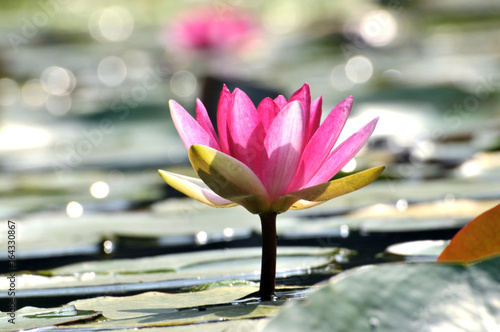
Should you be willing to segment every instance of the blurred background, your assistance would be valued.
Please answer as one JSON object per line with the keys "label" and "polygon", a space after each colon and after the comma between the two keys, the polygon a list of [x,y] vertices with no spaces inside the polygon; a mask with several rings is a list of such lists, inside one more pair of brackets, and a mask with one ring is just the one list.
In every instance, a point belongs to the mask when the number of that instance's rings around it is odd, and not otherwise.
{"label": "blurred background", "polygon": [[[258,224],[249,213],[237,209],[242,221],[237,227],[234,212],[206,209],[191,200],[185,200],[158,177],[157,168],[190,173],[186,151],[173,126],[168,109],[168,99],[175,99],[192,113],[198,96],[213,114],[222,84],[243,89],[258,103],[264,96],[289,95],[308,81],[313,99],[322,95],[324,116],[343,98],[354,95],[354,107],[341,140],[376,116],[381,117],[377,129],[365,149],[341,173],[345,174],[381,164],[388,166],[381,179],[370,189],[335,200],[316,211],[290,212],[290,219],[321,217],[330,221],[331,234],[346,235],[346,220],[332,221],[328,217],[367,208],[360,216],[378,219],[407,211],[412,205],[424,202],[441,205],[423,208],[425,218],[438,219],[454,231],[484,207],[472,209],[469,204],[499,202],[500,130],[500,2],[488,0],[467,1],[391,0],[323,1],[276,0],[148,1],[21,0],[0,2],[0,217],[19,221],[19,257],[29,259],[114,253],[116,244],[132,238],[166,239],[161,245],[178,250],[179,245],[195,246],[241,239],[258,229]],[[457,218],[441,217],[443,205]],[[206,218],[223,222],[218,227]],[[400,213],[398,218],[415,219]],[[152,247],[144,241],[142,250]],[[462,199],[468,203],[451,205]]]}

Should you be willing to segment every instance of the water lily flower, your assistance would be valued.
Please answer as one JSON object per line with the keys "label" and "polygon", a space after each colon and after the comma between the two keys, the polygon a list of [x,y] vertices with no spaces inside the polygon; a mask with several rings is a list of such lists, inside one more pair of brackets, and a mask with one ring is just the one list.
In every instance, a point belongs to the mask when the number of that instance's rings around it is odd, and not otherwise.
{"label": "water lily flower", "polygon": [[169,47],[179,48],[179,50],[194,51],[200,51],[223,52],[235,50],[249,42],[255,37],[257,29],[256,24],[249,13],[241,11],[235,9],[217,10],[211,7],[202,7],[188,12],[176,19],[167,31],[168,43]]}
{"label": "water lily flower", "polygon": [[276,215],[291,209],[305,209],[364,187],[376,179],[383,170],[383,166],[370,169],[335,180],[331,180],[360,150],[373,132],[379,118],[372,120],[343,142],[334,148],[336,142],[350,113],[353,97],[347,97],[332,110],[321,124],[322,96],[311,102],[309,84],[305,84],[287,100],[283,95],[274,99],[266,98],[256,107],[245,93],[237,88],[231,93],[225,85],[220,95],[217,111],[217,135],[202,102],[197,99],[195,119],[181,105],[171,99],[169,104],[172,118],[179,134],[188,151],[190,161],[200,179],[159,170],[160,175],[170,186],[195,199],[215,207],[228,207],[240,205],[261,218],[263,242],[263,259],[260,294],[263,299],[270,299],[274,291],[274,283],[276,252]]}
{"label": "water lily flower", "polygon": [[275,99],[265,98],[257,108],[243,91],[237,89],[232,93],[224,86],[220,96],[217,113],[218,137],[199,98],[196,107],[196,120],[180,105],[171,99],[169,106],[175,126],[189,153],[189,159],[201,180],[161,170],[160,174],[167,183],[188,196],[215,207],[230,207],[239,204],[255,215],[268,212],[281,213],[290,209],[303,209],[311,207],[330,199],[359,189],[376,179],[384,167],[379,167],[335,180],[329,181],[360,150],[375,128],[378,118],[372,120],[332,151],[351,110],[353,98],[349,97],[340,102],[329,114],[321,125],[322,97],[311,102],[309,86],[305,84],[287,100],[282,95]]}

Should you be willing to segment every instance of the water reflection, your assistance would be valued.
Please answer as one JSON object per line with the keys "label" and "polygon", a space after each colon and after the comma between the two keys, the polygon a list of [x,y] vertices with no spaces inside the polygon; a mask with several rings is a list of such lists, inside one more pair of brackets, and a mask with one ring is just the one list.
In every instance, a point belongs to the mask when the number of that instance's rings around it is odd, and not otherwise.
{"label": "water reflection", "polygon": [[0,127],[0,150],[4,150],[17,151],[30,149],[43,148],[49,146],[52,142],[52,136],[49,131],[39,127],[23,125],[19,124],[8,123]]}
{"label": "water reflection", "polygon": [[[425,131],[426,127],[430,120],[425,118],[422,111],[426,107],[421,105],[421,108],[409,105],[388,105],[371,103],[370,105],[364,104],[358,106],[359,116],[349,122],[345,126],[359,125],[358,120],[360,118],[380,116],[380,119],[374,132],[374,135],[379,136],[392,137],[391,139],[396,141],[399,145],[408,146],[414,143],[415,138],[422,135]],[[405,112],[400,111],[401,107],[405,108]]]}

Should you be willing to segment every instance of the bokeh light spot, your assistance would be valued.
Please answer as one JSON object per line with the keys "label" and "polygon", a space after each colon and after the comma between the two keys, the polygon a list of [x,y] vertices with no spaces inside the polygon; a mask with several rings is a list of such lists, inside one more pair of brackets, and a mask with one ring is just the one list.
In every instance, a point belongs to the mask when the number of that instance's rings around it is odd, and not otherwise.
{"label": "bokeh light spot", "polygon": [[114,250],[114,244],[111,240],[107,240],[103,242],[103,249],[104,253],[109,254],[111,254]]}
{"label": "bokeh light spot", "polygon": [[23,84],[21,90],[21,94],[23,102],[29,106],[34,107],[39,107],[43,105],[48,98],[48,94],[42,87],[40,80],[36,79],[31,79]]}
{"label": "bokeh light spot", "polygon": [[131,14],[126,8],[119,6],[112,6],[95,12],[90,16],[89,27],[90,33],[95,40],[103,42],[108,41],[114,42],[126,40],[131,34],[134,28],[134,20]]}
{"label": "bokeh light spot", "polygon": [[45,106],[48,112],[53,115],[57,116],[61,116],[65,114],[70,110],[72,103],[72,101],[71,96],[67,95],[63,96],[49,95],[48,99],[46,101]]}
{"label": "bokeh light spot", "polygon": [[233,237],[234,233],[234,229],[232,228],[226,228],[223,230],[223,234],[225,238],[229,238]]}
{"label": "bokeh light spot", "polygon": [[0,105],[5,106],[11,105],[15,103],[19,97],[20,91],[18,84],[13,80],[8,78],[3,78],[1,79],[0,80]]}
{"label": "bokeh light spot", "polygon": [[76,218],[80,217],[83,213],[83,206],[79,203],[75,201],[72,201],[67,204],[66,211],[67,215],[72,218]]}
{"label": "bokeh light spot", "polygon": [[383,46],[388,44],[396,37],[398,28],[397,23],[392,14],[385,10],[376,10],[378,11],[373,11],[364,16],[360,23],[359,32],[365,41],[372,46]]}
{"label": "bokeh light spot", "polygon": [[195,240],[198,245],[205,245],[207,243],[208,239],[208,234],[206,232],[202,231],[201,231],[196,234]]}
{"label": "bokeh light spot", "polygon": [[101,60],[98,66],[97,72],[100,81],[108,86],[117,86],[122,84],[127,74],[127,68],[125,62],[120,58],[116,56],[110,56]]}
{"label": "bokeh light spot", "polygon": [[267,30],[275,34],[284,34],[290,32],[298,25],[301,14],[301,10],[299,2],[295,1],[283,0],[278,1],[270,1],[266,7],[263,16],[263,23]]}
{"label": "bokeh light spot", "polygon": [[351,58],[347,63],[345,68],[346,76],[354,83],[364,83],[370,79],[373,73],[373,66],[370,60],[363,56],[358,55]]}
{"label": "bokeh light spot", "polygon": [[333,87],[337,90],[341,91],[345,91],[351,89],[354,85],[354,83],[347,77],[346,72],[345,65],[338,65],[333,68],[333,69],[330,76],[330,80]]}
{"label": "bokeh light spot", "polygon": [[108,184],[104,182],[100,181],[93,183],[90,188],[90,192],[93,197],[99,199],[101,199],[107,197],[110,189]]}
{"label": "bokeh light spot", "polygon": [[475,160],[471,160],[462,164],[459,168],[460,173],[464,176],[467,177],[472,177],[481,174],[482,170],[481,164],[477,161]]}
{"label": "bokeh light spot", "polygon": [[406,199],[402,198],[396,202],[396,209],[401,212],[406,210],[408,207],[408,201]]}
{"label": "bokeh light spot", "polygon": [[41,82],[42,86],[49,94],[58,96],[62,96],[70,94],[73,90],[75,86],[75,78],[72,72],[67,69],[60,67],[54,66],[48,68],[44,70],[41,76]]}
{"label": "bokeh light spot", "polygon": [[197,85],[197,81],[195,76],[191,72],[187,71],[177,71],[172,77],[170,81],[170,85],[173,92],[177,95],[181,97],[186,97],[194,93],[196,89]]}

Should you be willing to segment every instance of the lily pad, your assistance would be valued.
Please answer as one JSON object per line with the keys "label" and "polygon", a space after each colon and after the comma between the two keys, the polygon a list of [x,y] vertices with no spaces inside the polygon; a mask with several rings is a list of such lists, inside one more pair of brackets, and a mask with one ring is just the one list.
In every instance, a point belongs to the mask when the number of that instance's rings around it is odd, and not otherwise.
{"label": "lily pad", "polygon": [[[66,324],[65,328],[69,330],[88,329],[101,329],[112,328],[113,330],[149,327],[157,327],[174,326],[207,323],[214,323],[228,321],[240,321],[242,324],[231,324],[231,326],[239,326],[245,329],[247,325],[245,320],[251,319],[271,317],[275,315],[286,301],[284,300],[272,302],[237,302],[242,298],[257,291],[259,287],[251,286],[235,286],[233,287],[223,287],[197,292],[170,294],[155,292],[150,292],[132,296],[118,297],[100,297],[74,301],[69,304],[81,311],[99,310],[106,319],[81,323]],[[55,309],[44,309],[50,311]]]}
{"label": "lily pad", "polygon": [[[156,239],[156,246],[187,246],[198,245],[213,242],[222,242],[241,237],[248,237],[252,232],[259,232],[259,225],[258,218],[236,208],[232,209],[207,211],[199,210],[198,205],[191,203],[187,205],[183,205],[183,209],[172,211],[167,215],[159,213],[143,212],[109,213],[96,213],[85,215],[74,219],[62,214],[45,214],[37,216],[32,216],[24,220],[16,220],[17,234],[17,241],[23,244],[17,250],[16,259],[28,259],[44,257],[55,257],[79,254],[84,255],[96,255],[100,252],[102,243],[105,239],[128,238],[142,239],[143,243],[151,247],[151,239]],[[201,243],[195,236],[201,233],[207,237]],[[7,245],[7,238],[0,239],[0,245]],[[7,221],[0,223],[0,229],[6,229]],[[0,253],[0,259],[7,259],[7,253]],[[238,219],[238,223],[233,222]]]}
{"label": "lily pad", "polygon": [[9,315],[4,313],[0,313],[0,331],[14,331],[31,329],[71,323],[93,319],[101,316],[101,312],[90,309],[86,310],[78,309],[73,305],[70,305],[59,308],[46,309],[31,307],[26,307],[16,312],[13,318]]}
{"label": "lily pad", "polygon": [[[125,259],[106,261],[98,261],[73,264],[47,271],[54,276],[74,275],[90,272],[98,274],[135,274],[161,272],[183,272],[204,273],[215,270],[219,275],[237,273],[260,271],[261,248],[240,248],[234,249],[208,250],[204,251],[133,259]],[[285,270],[311,268],[317,268],[335,261],[334,255],[340,253],[339,249],[309,247],[280,247],[278,251],[278,257],[277,270]],[[349,251],[343,250],[346,254]]]}
{"label": "lily pad", "polygon": [[308,301],[304,303],[294,303],[282,311],[265,327],[264,331],[406,331],[496,331],[500,325],[500,273],[500,256],[472,265],[421,263],[396,263],[373,266],[366,266],[344,272],[332,278],[316,291],[310,294]]}
{"label": "lily pad", "polygon": [[[121,293],[129,291],[142,291],[158,289],[175,289],[189,287],[224,280],[245,280],[256,281],[260,278],[261,248],[241,248],[243,249],[216,250],[149,257],[145,258],[101,261],[73,264],[44,272],[45,275],[35,274],[16,274],[17,289],[16,296],[21,297],[66,296]],[[307,278],[311,270],[335,264],[340,255],[344,258],[350,252],[344,249],[305,247],[278,247],[277,276],[282,277],[299,276]],[[0,279],[0,297],[7,297],[8,279]]]}
{"label": "lily pad", "polygon": [[440,240],[422,240],[420,241],[413,241],[395,244],[388,247],[385,251],[385,256],[390,259],[394,260],[415,261],[424,261],[435,262],[437,258],[446,247],[450,241]]}

